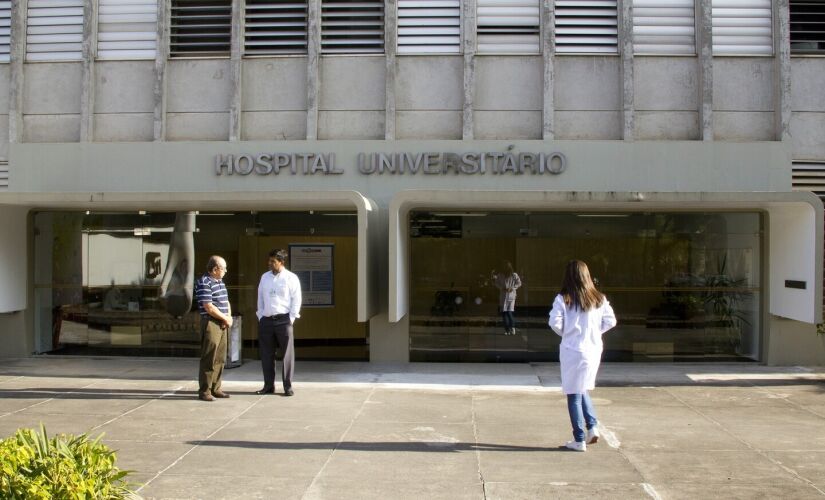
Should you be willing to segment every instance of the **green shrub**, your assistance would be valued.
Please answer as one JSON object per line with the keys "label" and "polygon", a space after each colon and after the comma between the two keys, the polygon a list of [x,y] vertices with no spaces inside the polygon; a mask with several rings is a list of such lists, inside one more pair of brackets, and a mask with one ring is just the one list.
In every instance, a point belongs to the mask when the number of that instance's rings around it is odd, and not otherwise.
{"label": "green shrub", "polygon": [[0,498],[20,499],[121,499],[129,497],[131,485],[124,480],[129,471],[122,471],[115,466],[116,453],[100,442],[102,435],[91,441],[85,433],[79,436],[64,435],[48,438],[45,427],[41,425],[40,432],[33,429],[19,429],[14,436],[0,441]]}

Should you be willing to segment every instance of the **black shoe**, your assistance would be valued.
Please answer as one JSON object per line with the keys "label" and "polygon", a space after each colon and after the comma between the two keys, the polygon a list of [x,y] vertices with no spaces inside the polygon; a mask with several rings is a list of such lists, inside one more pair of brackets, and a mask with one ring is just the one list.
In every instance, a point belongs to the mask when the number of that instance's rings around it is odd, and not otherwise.
{"label": "black shoe", "polygon": [[290,388],[286,388],[284,394],[286,396],[292,396],[294,395],[294,391]]}
{"label": "black shoe", "polygon": [[275,390],[274,391],[274,387],[264,387],[261,389],[254,392],[259,395],[270,394],[274,394]]}

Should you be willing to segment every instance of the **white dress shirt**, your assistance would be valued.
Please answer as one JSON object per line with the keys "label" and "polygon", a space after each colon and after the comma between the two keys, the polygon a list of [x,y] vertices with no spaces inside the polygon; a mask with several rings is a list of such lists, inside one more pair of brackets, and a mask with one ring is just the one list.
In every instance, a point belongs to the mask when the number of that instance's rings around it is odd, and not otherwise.
{"label": "white dress shirt", "polygon": [[259,320],[263,317],[281,314],[289,314],[290,323],[293,323],[295,319],[300,317],[300,310],[302,301],[301,286],[298,276],[284,267],[278,274],[269,271],[263,274],[259,282],[256,314]]}

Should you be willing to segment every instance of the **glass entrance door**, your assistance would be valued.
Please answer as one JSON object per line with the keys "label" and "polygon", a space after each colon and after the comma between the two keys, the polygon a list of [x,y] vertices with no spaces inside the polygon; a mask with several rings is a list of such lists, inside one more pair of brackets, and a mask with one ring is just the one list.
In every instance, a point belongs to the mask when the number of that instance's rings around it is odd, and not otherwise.
{"label": "glass entrance door", "polygon": [[[557,361],[559,339],[547,326],[547,314],[561,282],[564,265],[571,259],[584,260],[616,311],[620,325],[605,335],[605,361],[707,361],[758,360],[760,353],[762,223],[760,213],[498,213],[480,212],[413,212],[410,221],[411,277],[410,358],[414,361]],[[510,262],[521,283],[514,307],[515,331],[510,333],[500,306],[500,292],[495,279]]]}

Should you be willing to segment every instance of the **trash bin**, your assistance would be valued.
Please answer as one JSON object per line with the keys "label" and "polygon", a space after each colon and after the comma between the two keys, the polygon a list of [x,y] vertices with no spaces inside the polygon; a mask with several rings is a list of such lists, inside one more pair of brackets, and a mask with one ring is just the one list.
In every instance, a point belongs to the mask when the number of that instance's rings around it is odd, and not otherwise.
{"label": "trash bin", "polygon": [[228,333],[227,344],[227,356],[225,364],[225,368],[232,368],[240,366],[242,363],[242,334],[242,316],[233,316],[233,323]]}

